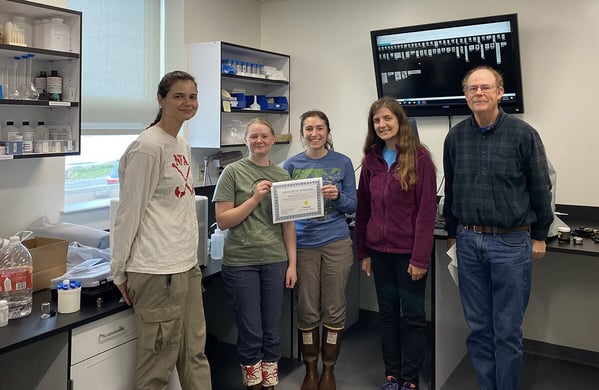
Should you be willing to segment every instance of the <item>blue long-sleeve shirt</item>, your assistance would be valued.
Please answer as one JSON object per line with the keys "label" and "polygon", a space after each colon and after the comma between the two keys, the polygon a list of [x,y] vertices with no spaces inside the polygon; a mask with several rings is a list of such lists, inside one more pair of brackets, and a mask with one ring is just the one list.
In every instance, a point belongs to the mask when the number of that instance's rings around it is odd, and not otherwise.
{"label": "blue long-sleeve shirt", "polygon": [[301,179],[322,177],[323,181],[334,182],[339,190],[339,197],[336,201],[325,200],[325,216],[321,218],[306,219],[296,221],[297,243],[297,248],[312,248],[319,247],[334,241],[349,237],[349,230],[346,220],[346,214],[355,213],[357,200],[355,177],[351,160],[343,154],[330,150],[325,156],[319,159],[313,159],[307,156],[305,152],[299,153],[283,162],[282,167],[289,172],[292,179]]}
{"label": "blue long-sleeve shirt", "polygon": [[539,135],[533,127],[516,117],[505,113],[501,109],[496,122],[487,132],[481,132],[473,116],[462,121],[452,128],[445,139],[443,160],[445,179],[445,199],[444,212],[448,237],[455,237],[458,223],[463,222],[470,224],[508,228],[531,224],[531,238],[538,240],[545,240],[553,218],[553,211],[551,207],[551,187],[545,150]]}

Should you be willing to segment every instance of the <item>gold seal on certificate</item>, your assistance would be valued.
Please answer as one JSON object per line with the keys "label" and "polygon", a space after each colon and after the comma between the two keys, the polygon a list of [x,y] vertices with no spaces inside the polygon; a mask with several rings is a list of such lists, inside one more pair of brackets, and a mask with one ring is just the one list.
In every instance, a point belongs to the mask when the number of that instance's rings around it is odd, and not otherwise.
{"label": "gold seal on certificate", "polygon": [[323,183],[321,178],[315,178],[277,182],[273,183],[271,189],[271,193],[273,216],[273,223],[278,223],[324,216],[324,204],[322,192]]}

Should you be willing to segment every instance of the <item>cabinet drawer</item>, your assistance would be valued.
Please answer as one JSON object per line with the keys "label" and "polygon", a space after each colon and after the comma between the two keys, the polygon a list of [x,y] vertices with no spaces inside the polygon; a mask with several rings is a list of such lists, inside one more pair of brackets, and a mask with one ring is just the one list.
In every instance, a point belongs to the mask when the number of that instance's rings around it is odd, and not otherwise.
{"label": "cabinet drawer", "polygon": [[73,329],[71,339],[71,365],[75,364],[81,361],[127,342],[136,338],[135,320],[133,310],[130,309]]}
{"label": "cabinet drawer", "polygon": [[118,390],[133,389],[135,384],[136,346],[136,340],[133,340],[83,361],[71,366],[71,370],[72,390],[104,390],[111,389]]}

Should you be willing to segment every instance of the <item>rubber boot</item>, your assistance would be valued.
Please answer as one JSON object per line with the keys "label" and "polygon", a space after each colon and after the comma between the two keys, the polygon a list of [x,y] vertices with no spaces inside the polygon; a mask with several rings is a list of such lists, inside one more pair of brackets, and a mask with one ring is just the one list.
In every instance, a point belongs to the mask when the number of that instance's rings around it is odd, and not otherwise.
{"label": "rubber boot", "polygon": [[261,366],[262,378],[262,389],[275,389],[273,387],[279,383],[278,374],[278,362],[262,362]]}
{"label": "rubber boot", "polygon": [[261,360],[259,362],[253,365],[241,365],[242,378],[243,384],[246,386],[247,390],[260,390],[262,385],[262,379]]}
{"label": "rubber boot", "polygon": [[316,328],[305,330],[300,329],[301,339],[301,351],[306,369],[306,373],[300,390],[318,390],[319,388],[318,358],[319,350],[319,329],[317,326]]}
{"label": "rubber boot", "polygon": [[325,326],[323,328],[322,344],[323,372],[320,378],[319,386],[319,390],[336,390],[336,385],[334,373],[334,367],[338,358],[342,339],[343,329],[332,329]]}

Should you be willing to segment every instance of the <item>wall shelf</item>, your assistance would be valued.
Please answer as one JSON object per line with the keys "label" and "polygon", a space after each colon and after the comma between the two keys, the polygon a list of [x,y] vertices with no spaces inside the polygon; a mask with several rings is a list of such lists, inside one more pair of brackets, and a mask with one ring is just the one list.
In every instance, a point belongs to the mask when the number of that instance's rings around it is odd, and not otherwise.
{"label": "wall shelf", "polygon": [[[268,97],[285,97],[289,105],[289,75],[290,57],[286,55],[219,41],[194,43],[188,45],[188,69],[197,80],[199,106],[197,114],[188,123],[188,138],[192,147],[201,148],[217,148],[233,146],[244,146],[243,135],[246,123],[254,117],[261,116],[270,121],[279,136],[289,134],[289,110],[248,110],[233,108],[228,111],[223,110],[222,97],[223,91],[230,93],[242,91],[249,98],[260,95]],[[250,74],[223,74],[221,66],[226,59],[263,65],[274,72],[256,78]],[[279,143],[290,143],[287,141]]]}

